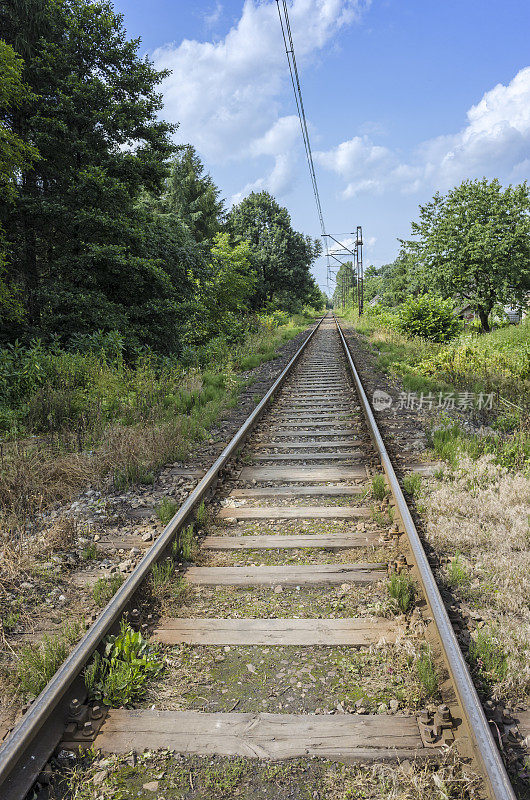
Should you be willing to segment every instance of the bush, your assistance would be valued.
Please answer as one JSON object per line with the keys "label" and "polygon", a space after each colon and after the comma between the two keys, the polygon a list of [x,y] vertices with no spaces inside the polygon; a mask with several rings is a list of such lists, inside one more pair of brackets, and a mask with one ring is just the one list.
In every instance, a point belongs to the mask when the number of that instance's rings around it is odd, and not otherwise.
{"label": "bush", "polygon": [[454,338],[461,331],[461,322],[454,314],[454,303],[450,300],[443,300],[439,298],[427,295],[423,295],[417,298],[409,298],[401,307],[398,319],[398,327],[401,332],[410,337],[416,336],[435,342],[445,342]]}

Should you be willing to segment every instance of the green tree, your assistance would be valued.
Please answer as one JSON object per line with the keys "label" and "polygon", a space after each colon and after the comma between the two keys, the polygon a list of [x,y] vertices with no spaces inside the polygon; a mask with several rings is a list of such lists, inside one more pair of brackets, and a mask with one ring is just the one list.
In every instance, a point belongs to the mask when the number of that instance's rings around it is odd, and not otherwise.
{"label": "green tree", "polygon": [[[22,79],[23,62],[11,46],[0,40],[0,202],[7,204],[15,199],[22,170],[28,167],[38,156],[36,148],[24,141],[13,130],[13,113],[31,94]],[[0,227],[0,318],[5,322],[22,319],[23,309],[16,287],[6,280],[5,259],[6,244],[3,230]]]}
{"label": "green tree", "polygon": [[190,145],[179,146],[179,151],[172,163],[167,183],[166,201],[169,209],[175,213],[185,222],[196,241],[213,240],[214,235],[219,231],[224,213],[224,202],[219,198],[220,193],[210,176],[204,173],[204,167],[194,148]]}
{"label": "green tree", "polygon": [[131,347],[146,344],[167,351],[175,346],[179,291],[149,238],[149,219],[137,200],[142,191],[160,191],[167,172],[166,161],[175,148],[170,141],[171,126],[156,118],[163,102],[156,89],[166,73],[155,70],[149,61],[138,56],[139,40],[127,41],[120,14],[116,16],[107,0],[11,0],[0,9],[0,25],[8,41],[24,58],[23,79],[33,93],[18,106],[10,104],[12,133],[37,147],[41,160],[23,169],[16,202],[0,204],[0,220],[7,232],[8,268],[22,294],[26,313],[23,324],[3,328],[4,337],[59,334],[64,340],[73,334],[97,330],[121,330]]}
{"label": "green tree", "polygon": [[336,283],[333,298],[333,302],[334,306],[343,308],[352,307],[357,301],[357,276],[354,270],[352,262],[348,261],[340,266],[335,276]]}
{"label": "green tree", "polygon": [[255,293],[253,300],[254,307],[259,308],[269,305],[275,305],[294,313],[306,303],[310,304],[320,300],[319,290],[310,272],[311,265],[321,251],[321,243],[292,229],[288,209],[282,208],[268,192],[252,193],[229,212],[226,227],[235,241],[248,241],[251,247],[252,265],[257,277]]}
{"label": "green tree", "polygon": [[442,296],[470,302],[478,314],[484,331],[489,331],[489,315],[495,304],[524,303],[530,289],[530,195],[526,183],[503,189],[498,180],[489,181],[485,178],[481,180],[467,180],[444,195],[437,193],[431,202],[421,207],[419,222],[412,223],[412,233],[418,240],[410,245],[423,273],[422,279],[433,286]]}
{"label": "green tree", "polygon": [[215,235],[208,266],[208,271],[201,281],[196,281],[196,291],[187,316],[187,339],[191,344],[198,345],[204,344],[211,338],[221,335],[228,339],[237,338],[241,330],[241,325],[249,309],[249,302],[255,287],[256,277],[251,267],[251,254],[249,244],[245,241],[232,246],[227,232]]}

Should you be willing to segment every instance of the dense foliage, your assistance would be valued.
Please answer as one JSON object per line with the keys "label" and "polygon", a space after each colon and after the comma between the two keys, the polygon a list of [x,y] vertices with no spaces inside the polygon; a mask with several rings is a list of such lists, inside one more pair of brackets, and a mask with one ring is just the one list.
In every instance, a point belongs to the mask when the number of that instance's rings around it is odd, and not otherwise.
{"label": "dense foliage", "polygon": [[2,117],[0,144],[0,223],[5,233],[5,256],[10,285],[0,283],[0,342],[30,344],[36,337],[45,345],[58,341],[62,347],[76,348],[79,337],[113,333],[123,337],[125,359],[138,359],[146,350],[181,359],[214,336],[240,336],[250,315],[275,305],[292,311],[322,299],[309,273],[318,246],[292,229],[288,214],[270,195],[252,195],[227,216],[220,193],[192,146],[175,146],[171,138],[175,128],[160,119],[160,84],[166,74],[139,55],[140,40],[128,40],[121,19],[107,0],[8,0],[0,9],[0,25],[7,44],[0,46],[0,110]]}
{"label": "dense foliage", "polygon": [[398,306],[410,297],[417,297],[427,293],[455,301],[460,306],[468,305],[477,314],[483,332],[490,329],[492,312],[506,305],[526,306],[530,290],[530,192],[526,183],[503,189],[498,180],[483,180],[465,181],[444,195],[437,193],[431,201],[419,209],[419,221],[412,224],[413,241],[404,241],[397,259],[390,264],[367,270],[365,286],[368,301],[375,296],[385,306]]}
{"label": "dense foliage", "polygon": [[455,337],[461,330],[461,322],[455,315],[454,303],[450,300],[444,300],[432,295],[422,295],[416,298],[410,298],[401,305],[398,320],[398,329],[407,336],[417,336],[435,342],[445,342]]}

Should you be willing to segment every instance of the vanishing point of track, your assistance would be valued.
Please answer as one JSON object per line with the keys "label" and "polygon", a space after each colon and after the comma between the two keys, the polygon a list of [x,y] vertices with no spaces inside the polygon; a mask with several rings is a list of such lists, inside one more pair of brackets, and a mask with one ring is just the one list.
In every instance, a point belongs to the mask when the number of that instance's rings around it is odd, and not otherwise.
{"label": "vanishing point of track", "polygon": [[[511,800],[515,797],[451,626],[424,551],[339,324],[332,316],[326,316],[313,330],[267,394],[214,463],[139,564],[0,748],[0,796],[6,800],[21,800],[62,738],[73,747],[86,744],[110,753],[166,747],[177,752],[202,755],[235,755],[277,759],[308,755],[351,761],[436,757],[451,742],[483,777],[484,795],[492,800]],[[209,557],[206,566],[189,566],[184,576],[190,586],[298,588],[301,596],[315,587],[376,584],[391,570],[410,572],[421,588],[420,609],[426,637],[446,673],[441,689],[444,702],[435,713],[409,714],[216,712],[128,709],[107,710],[86,705],[82,669],[124,612],[132,612],[135,596],[158,560],[167,555],[174,537],[192,519],[201,501],[211,499],[218,481],[251,436],[245,450],[245,463],[231,484],[227,500],[217,511],[215,534],[206,536],[200,547]],[[320,618],[315,607],[315,618],[164,618],[156,621],[153,636],[162,644],[298,647],[359,647],[397,639],[398,626],[393,620],[368,616]],[[366,492],[371,477],[383,472],[390,494],[393,522],[380,532],[365,523],[371,514]],[[305,550],[314,556],[306,562],[233,565],[215,557],[248,551],[280,554]],[[325,554],[386,546],[394,554],[386,564],[325,558]],[[300,524],[309,520],[340,525],[308,534]],[[294,529],[283,529],[294,520]]]}

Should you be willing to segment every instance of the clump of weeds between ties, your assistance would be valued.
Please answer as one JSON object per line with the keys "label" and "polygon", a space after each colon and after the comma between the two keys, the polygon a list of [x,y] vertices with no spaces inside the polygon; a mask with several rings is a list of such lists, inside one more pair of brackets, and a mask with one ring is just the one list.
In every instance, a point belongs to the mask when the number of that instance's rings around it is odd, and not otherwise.
{"label": "clump of weeds between ties", "polygon": [[96,653],[84,673],[85,683],[90,699],[99,700],[112,707],[118,707],[143,698],[147,690],[149,681],[161,673],[164,667],[162,657],[158,649],[147,642],[139,631],[135,631],[122,619],[119,634],[114,636],[108,636],[105,641],[103,655]]}

